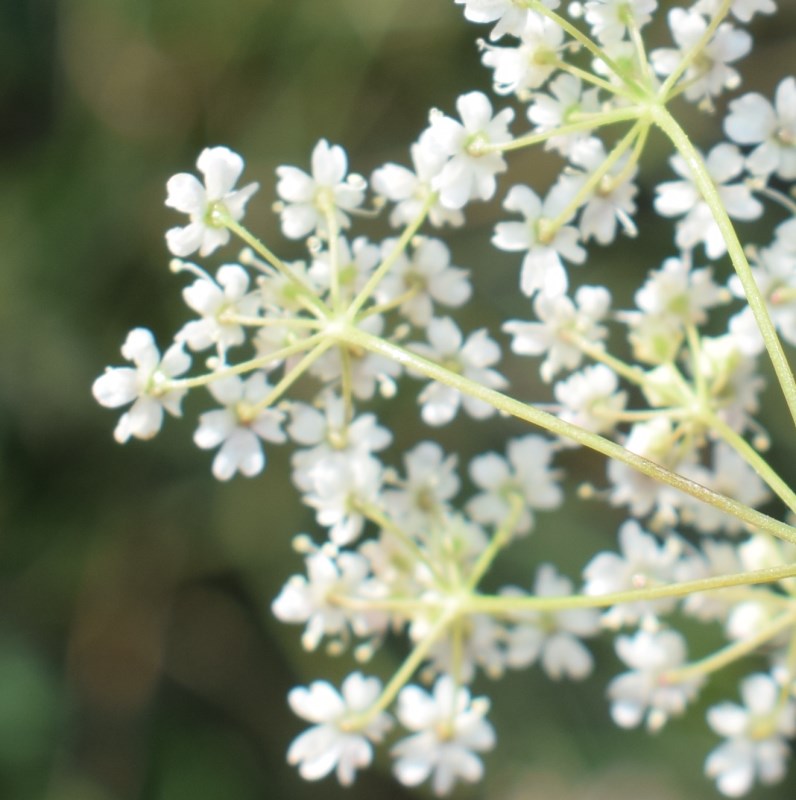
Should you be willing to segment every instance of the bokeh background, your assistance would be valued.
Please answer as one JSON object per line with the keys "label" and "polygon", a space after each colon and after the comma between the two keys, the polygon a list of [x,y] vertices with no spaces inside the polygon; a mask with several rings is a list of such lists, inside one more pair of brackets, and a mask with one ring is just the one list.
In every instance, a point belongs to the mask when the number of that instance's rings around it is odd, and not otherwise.
{"label": "bokeh background", "polygon": [[[268,608],[283,582],[302,565],[289,546],[294,533],[317,531],[289,485],[289,453],[271,447],[265,476],[218,485],[209,475],[210,456],[191,445],[193,403],[152,442],[117,446],[110,436],[117,416],[93,403],[89,385],[107,364],[121,363],[118,349],[130,327],[148,325],[164,344],[187,317],[179,295],[185,278],[170,274],[163,234],[177,219],[163,204],[166,178],[191,168],[202,146],[224,143],[247,156],[247,178],[263,183],[247,217],[253,229],[287,258],[299,255],[296,245],[282,242],[272,211],[274,167],[282,163],[304,165],[321,135],[348,147],[353,167],[364,174],[386,160],[402,161],[433,105],[450,110],[458,93],[489,86],[474,43],[486,31],[465,23],[452,0],[4,0],[0,5],[0,707],[0,798],[11,800],[259,800],[423,797],[394,784],[384,757],[348,791],[331,780],[308,786],[285,764],[284,752],[303,725],[286,707],[288,688],[322,676],[337,680],[353,668],[349,660],[301,652],[298,629],[278,626]],[[601,666],[590,681],[557,687],[533,671],[476,686],[491,697],[500,746],[487,760],[487,779],[456,796],[497,800],[687,799],[717,796],[701,775],[703,757],[715,743],[698,709],[656,737],[619,731],[610,724],[602,691],[618,666],[608,641],[595,645]],[[535,562],[552,558],[574,576],[597,549],[612,547],[619,515],[576,500],[572,490],[564,512],[542,520],[535,536],[521,545],[500,578],[527,585]],[[469,229],[450,238],[455,263],[472,269],[479,302],[459,317],[469,329],[529,314],[516,289],[516,261],[487,247],[496,207],[474,207]],[[647,269],[657,265],[672,230],[648,219],[652,185],[669,174],[659,141],[640,198],[643,238],[594,257],[587,280],[611,282],[623,306]],[[747,60],[745,86],[769,92],[794,59],[796,10],[786,1],[778,18],[758,21],[756,53]],[[463,459],[523,430],[510,420],[476,427],[460,421],[436,437]],[[376,408],[384,423],[400,426],[410,443],[430,434],[417,428],[413,385],[403,398]],[[544,191],[559,166],[535,152],[515,156],[516,174]],[[764,413],[786,476],[795,454],[775,396]],[[528,362],[506,366],[517,393],[546,399]],[[705,691],[703,706],[735,691],[737,678],[755,665],[745,664]],[[570,460],[577,478],[600,480],[601,461],[588,455]],[[699,141],[717,137],[717,119],[685,112]],[[371,669],[386,676],[402,656],[398,646],[380,655]],[[753,797],[793,798],[796,770],[786,783]]]}

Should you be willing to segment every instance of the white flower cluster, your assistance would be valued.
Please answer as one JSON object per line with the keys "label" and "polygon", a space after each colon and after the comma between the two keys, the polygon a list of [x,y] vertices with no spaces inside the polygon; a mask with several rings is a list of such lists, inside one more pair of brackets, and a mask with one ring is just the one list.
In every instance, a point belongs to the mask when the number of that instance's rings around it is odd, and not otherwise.
{"label": "white flower cluster", "polygon": [[[671,43],[649,50],[644,39],[658,10],[658,0],[589,0],[560,9],[558,0],[457,0],[468,20],[493,26],[481,51],[501,104],[507,95],[524,109],[528,131],[513,135],[514,111],[473,90],[458,97],[455,117],[435,109],[409,152],[412,167],[387,162],[367,178],[350,171],[345,149],[321,139],[312,151],[309,169],[278,167],[275,205],[285,237],[307,241],[306,259],[287,263],[243,226],[244,211],[258,184],[237,188],[244,161],[226,147],[207,147],[196,162],[204,181],[184,173],[168,181],[166,204],[190,218],[165,236],[175,272],[192,276],[182,295],[192,315],[162,357],[149,330],[133,329],[121,351],[132,366],[109,368],[94,384],[94,396],[104,407],[127,407],[114,433],[119,441],[152,438],[190,390],[206,387],[216,406],[198,415],[196,446],[215,451],[211,472],[220,480],[260,474],[267,462],[262,443],[293,442],[292,480],[326,537],[320,544],[305,534],[294,540],[306,569],[288,580],[271,607],[280,621],[303,626],[302,645],[368,661],[388,635],[404,635],[410,652],[391,681],[353,671],[338,689],[322,679],[290,692],[290,707],[312,726],[293,741],[287,758],[308,781],[334,774],[349,785],[399,724],[406,732],[390,745],[395,777],[407,787],[428,781],[438,796],[483,777],[482,755],[496,744],[487,697],[473,695],[474,680],[538,664],[552,680],[587,678],[594,662],[584,641],[602,631],[614,634],[617,655],[627,668],[607,685],[611,716],[620,727],[657,729],[686,710],[715,671],[757,652],[768,668],[742,680],[743,707],[725,701],[707,711],[708,725],[727,740],[709,755],[705,770],[727,797],[782,779],[796,723],[795,528],[755,510],[775,497],[796,515],[796,494],[763,458],[769,438],[756,418],[764,385],[760,363],[766,349],[796,415],[796,388],[776,336],[796,346],[796,207],[785,183],[796,180],[796,78],[783,79],[772,102],[756,92],[732,100],[723,126],[728,138],[700,156],[667,108],[679,96],[706,109],[741,81],[735,65],[751,49],[750,20],[775,11],[773,0],[703,0],[666,12]],[[450,316],[473,297],[467,271],[455,265],[443,239],[420,228],[463,224],[468,203],[494,199],[511,150],[542,144],[566,164],[547,192],[508,180],[500,199],[511,218],[497,222],[491,242],[499,250],[521,254],[518,285],[529,304],[529,319],[510,319],[502,326],[514,354],[538,358],[541,381],[552,386],[551,413],[505,394],[500,344],[484,327],[468,333]],[[564,502],[563,465],[580,444],[610,455],[604,491],[582,486],[582,495],[626,510],[616,551],[597,552],[584,568],[580,588],[540,555],[524,586],[505,585],[485,594],[481,580],[501,553]],[[650,270],[646,263],[631,308],[612,309],[612,293],[589,277],[570,291],[570,264],[587,269],[588,246],[636,235],[637,178],[649,131],[658,126],[674,145],[674,179],[658,185],[653,208],[674,223],[674,244]],[[553,435],[523,434],[469,460],[465,500],[456,457],[429,440],[412,446],[382,424],[368,402],[402,392],[408,378],[421,379],[420,418],[431,427],[503,413],[540,425]],[[765,245],[743,248],[733,225],[761,218],[768,203],[786,213]],[[682,619],[720,628],[727,644],[690,662]],[[209,256],[234,236],[246,246],[236,259],[210,272],[186,258]],[[392,230],[373,236],[348,232],[381,209]],[[204,354],[206,371],[189,376],[190,354]],[[290,397],[300,380],[303,400]],[[623,135],[602,134],[624,124]]]}

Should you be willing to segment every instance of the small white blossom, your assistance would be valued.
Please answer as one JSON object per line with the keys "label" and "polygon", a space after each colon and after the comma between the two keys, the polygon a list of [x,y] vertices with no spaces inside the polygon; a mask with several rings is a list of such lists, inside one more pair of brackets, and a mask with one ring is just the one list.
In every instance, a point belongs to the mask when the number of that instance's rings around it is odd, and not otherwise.
{"label": "small white blossom", "polygon": [[[523,612],[515,615],[516,625],[508,632],[507,663],[514,668],[524,668],[539,660],[547,675],[555,680],[565,677],[576,680],[585,678],[593,668],[593,656],[579,639],[594,636],[600,629],[599,612],[595,609],[569,609],[555,612]],[[534,585],[533,595],[537,597],[564,597],[572,594],[573,582],[559,574],[553,565],[543,563],[538,569]]]}
{"label": "small white blossom", "polygon": [[667,673],[682,667],[686,659],[686,646],[683,636],[674,630],[663,630],[656,632],[640,630],[633,637],[619,636],[616,642],[617,655],[633,670],[621,674],[612,680],[608,687],[608,695],[611,700],[611,716],[617,724],[625,728],[633,728],[644,722],[649,730],[656,731],[663,727],[670,717],[682,714],[690,701],[694,699],[702,682],[702,678],[692,678],[675,683],[667,678]]}
{"label": "small white blossom", "polygon": [[740,689],[744,707],[728,702],[709,708],[707,715],[709,725],[717,734],[726,737],[726,741],[710,753],[705,764],[705,773],[716,780],[719,791],[727,797],[739,797],[747,793],[757,780],[766,785],[778,783],[784,778],[790,750],[788,740],[796,734],[796,702],[783,696],[781,689],[769,675],[758,673],[745,678]]}
{"label": "small white blossom", "polygon": [[[493,389],[503,389],[507,383],[504,377],[491,367],[500,360],[500,348],[484,329],[476,330],[465,339],[454,322],[448,317],[433,319],[427,329],[429,344],[417,343],[412,346],[415,352],[428,359],[442,363],[449,369],[471,380]],[[433,381],[421,393],[418,399],[421,404],[421,416],[426,424],[434,426],[446,425],[455,417],[461,405],[469,415],[477,419],[482,419],[494,414],[494,408],[484,401],[462,394],[455,389]]]}
{"label": "small white blossom", "polygon": [[532,434],[508,442],[505,459],[496,453],[488,453],[475,457],[470,464],[469,472],[472,480],[481,491],[468,502],[467,509],[472,518],[483,524],[501,525],[510,514],[512,496],[516,495],[523,500],[523,508],[516,525],[517,533],[526,533],[531,530],[533,523],[532,509],[549,510],[559,507],[563,499],[563,493],[558,480],[559,474],[550,468],[555,448],[550,440]]}
{"label": "small white blossom", "polygon": [[584,367],[581,371],[574,373],[567,379],[556,383],[554,389],[556,400],[562,405],[557,415],[562,419],[596,433],[607,433],[613,430],[616,424],[616,416],[624,410],[627,398],[626,392],[619,391],[618,377],[615,372],[602,363]]}
{"label": "small white blossom", "polygon": [[[438,151],[433,144],[430,130],[426,130],[409,150],[415,171],[394,163],[388,163],[374,171],[371,180],[372,187],[376,193],[396,204],[389,217],[390,224],[395,227],[413,224],[434,193],[432,182],[442,169],[447,160],[446,155]],[[445,224],[456,226],[463,224],[464,216],[461,210],[445,208],[437,199],[428,210],[428,218],[431,224],[439,227]]]}
{"label": "small white blossom", "polygon": [[309,651],[315,650],[324,637],[335,637],[344,642],[348,638],[349,626],[359,635],[368,633],[374,628],[382,628],[384,620],[375,618],[381,614],[351,613],[333,600],[337,597],[355,598],[364,594],[363,588],[370,574],[369,561],[360,554],[348,552],[337,553],[328,546],[311,552],[305,559],[307,576],[295,575],[287,582],[271,606],[274,615],[282,622],[293,624],[306,624],[301,643]]}
{"label": "small white blossom", "polygon": [[548,230],[551,221],[557,217],[559,206],[548,199],[543,202],[533,190],[523,185],[515,185],[509,191],[503,204],[506,210],[519,213],[525,218],[521,222],[513,221],[497,223],[492,241],[494,246],[504,251],[527,251],[522,264],[520,286],[523,293],[530,297],[538,291],[551,296],[564,294],[568,286],[568,279],[562,258],[578,264],[583,263],[587,253],[580,244],[578,229],[565,224],[552,231]]}
{"label": "small white blossom", "polygon": [[[734,0],[731,4],[730,9],[736,18],[745,23],[750,22],[755,13],[771,14],[777,12],[775,0]],[[697,0],[692,9],[710,17],[718,12],[721,6],[722,0]]]}
{"label": "small white blossom", "polygon": [[513,109],[504,109],[493,116],[491,103],[485,94],[478,91],[459,96],[456,106],[462,121],[460,122],[437,111],[432,111],[430,118],[429,139],[432,144],[447,160],[441,170],[432,180],[432,188],[438,192],[443,206],[453,209],[460,209],[473,199],[489,200],[496,190],[496,174],[506,171],[506,162],[499,152],[482,151],[485,146],[505,143],[512,139],[507,127],[514,117]]}
{"label": "small white blossom", "polygon": [[259,294],[249,293],[249,277],[247,272],[238,264],[226,264],[219,269],[214,280],[209,277],[199,278],[190,286],[183,289],[183,297],[187,305],[200,315],[202,319],[190,321],[177,333],[176,340],[186,342],[192,351],[200,351],[216,345],[222,357],[229,348],[243,343],[246,338],[245,328],[230,317],[255,317],[260,309]]}
{"label": "small white blossom", "polygon": [[126,443],[130,438],[151,439],[161,428],[164,409],[173,416],[181,416],[181,402],[188,389],[168,387],[170,380],[186,372],[190,368],[191,360],[179,343],[172,345],[161,358],[152,333],[145,328],[136,328],[129,333],[121,350],[123,357],[134,363],[134,367],[107,368],[104,374],[95,380],[91,391],[98,403],[109,408],[115,408],[132,403],[130,409],[122,415],[113,434],[119,443]]}
{"label": "small white blossom", "polygon": [[[688,100],[709,102],[724,90],[737,88],[740,82],[740,75],[730,65],[744,56],[750,51],[752,44],[751,36],[745,31],[737,29],[729,23],[725,22],[720,24],[709,42],[687,69],[682,79],[686,86],[684,94]],[[651,52],[651,62],[658,75],[669,76],[678,66],[684,57],[698,45],[708,27],[707,19],[692,9],[672,8],[669,13],[668,21],[677,49],[661,48]]]}
{"label": "small white blossom", "polygon": [[426,441],[418,444],[403,455],[406,477],[398,482],[398,488],[387,489],[384,493],[384,500],[392,515],[410,531],[419,533],[426,530],[434,520],[438,520],[451,510],[449,502],[459,491],[460,481],[456,471],[456,456],[446,455],[441,446],[434,442]]}
{"label": "small white blossom", "polygon": [[[407,298],[399,305],[399,312],[416,326],[427,326],[433,317],[435,303],[452,307],[460,307],[470,298],[472,290],[467,271],[450,264],[450,251],[444,242],[435,238],[417,237],[411,254],[402,253],[395,262],[391,270],[377,288],[376,297],[379,303],[385,303],[403,297]],[[396,248],[397,240],[391,238],[382,242],[382,257],[386,258]]]}
{"label": "small white blossom", "polygon": [[341,784],[347,786],[354,782],[356,771],[370,765],[373,755],[372,742],[380,742],[393,723],[385,712],[379,712],[364,727],[351,729],[346,723],[364,714],[374,705],[381,691],[381,683],[377,678],[367,677],[357,672],[348,676],[342,685],[342,694],[326,681],[315,681],[308,688],[296,687],[289,692],[288,700],[292,710],[299,716],[315,724],[292,742],[287,755],[288,764],[298,765],[301,776],[307,780],[319,780],[334,770]]}
{"label": "small white blossom", "polygon": [[337,145],[330,145],[325,139],[321,139],[314,148],[311,159],[311,175],[296,167],[290,166],[277,167],[278,182],[276,191],[284,202],[280,212],[282,231],[290,239],[300,239],[315,232],[324,236],[328,231],[327,214],[333,215],[339,228],[347,228],[350,223],[348,213],[360,206],[364,200],[366,184],[365,179],[356,174],[347,175],[348,163],[345,150]]}
{"label": "small white blossom", "polygon": [[590,0],[584,5],[586,22],[591,26],[592,33],[604,43],[612,43],[622,39],[630,28],[640,29],[652,19],[652,14],[657,8],[657,0]]}
{"label": "small white blossom", "polygon": [[550,382],[561,369],[575,369],[582,363],[583,351],[568,339],[571,335],[596,344],[607,336],[607,329],[599,324],[606,316],[610,306],[611,296],[607,289],[597,286],[582,286],[576,291],[574,302],[565,295],[551,297],[544,294],[538,294],[534,300],[533,308],[539,322],[512,320],[503,324],[503,330],[513,337],[511,347],[512,351],[521,355],[546,355],[541,367],[541,374],[544,382]]}
{"label": "small white blossom", "polygon": [[406,728],[414,733],[396,744],[391,751],[396,760],[394,770],[397,779],[406,786],[416,786],[430,778],[433,790],[437,796],[446,795],[452,790],[457,780],[476,782],[483,776],[483,764],[477,753],[492,749],[495,743],[494,729],[485,717],[489,709],[489,701],[484,697],[472,699],[467,689],[456,686],[451,676],[443,676],[438,679],[431,695],[419,687],[411,685],[401,690],[398,699],[397,717]]}
{"label": "small white blossom", "polygon": [[187,226],[171,228],[166,235],[168,249],[177,257],[187,257],[198,250],[201,257],[207,256],[229,241],[231,234],[217,214],[227,215],[235,222],[240,221],[244,215],[246,203],[259,187],[258,183],[252,183],[239,190],[234,188],[242,172],[244,165],[243,159],[237,154],[225,147],[204,148],[197,161],[197,167],[204,177],[204,185],[193,175],[186,173],[175,175],[168,181],[166,205],[190,216],[190,222]]}
{"label": "small white blossom", "polygon": [[281,428],[284,417],[283,412],[273,408],[259,408],[258,404],[272,391],[262,372],[256,372],[244,380],[235,374],[212,382],[208,388],[214,397],[224,408],[202,413],[199,418],[199,426],[194,435],[194,442],[202,449],[220,448],[214,459],[212,468],[213,474],[218,480],[228,481],[238,471],[247,478],[261,473],[266,461],[260,440],[283,444],[287,438]]}
{"label": "small white blossom", "polygon": [[[635,520],[628,520],[621,527],[618,534],[620,549],[619,553],[604,551],[597,554],[586,566],[583,573],[585,581],[584,594],[596,596],[673,583],[674,573],[683,548],[683,542],[672,534],[662,544],[651,534],[643,530]],[[644,618],[652,618],[673,609],[677,602],[672,598],[617,604],[604,613],[603,620],[608,627],[618,628],[626,624],[633,624]]]}
{"label": "small white blossom", "polygon": [[[686,216],[677,225],[676,243],[683,250],[688,250],[703,242],[708,258],[715,259],[724,255],[726,247],[722,234],[699,190],[693,181],[689,167],[679,154],[672,157],[670,161],[673,168],[684,180],[665,182],[656,189],[655,208],[661,215],[669,217]],[[705,160],[707,170],[714,182],[724,207],[731,218],[744,221],[756,220],[763,213],[764,207],[753,195],[748,185],[741,181],[732,183],[743,174],[744,161],[739,149],[734,145],[722,143],[710,150]]]}
{"label": "small white blossom", "polygon": [[[539,92],[535,93],[527,111],[528,120],[535,126],[534,130],[539,133],[551,131],[576,120],[579,115],[599,112],[599,90],[592,88],[585,89],[580,79],[565,72],[555,77],[548,85],[549,95]],[[591,132],[587,130],[562,136],[553,136],[548,139],[545,146],[558,152],[566,157],[576,148],[583,145],[591,136]]]}
{"label": "small white blossom", "polygon": [[519,35],[520,39],[518,46],[510,47],[498,47],[486,44],[482,58],[483,64],[493,70],[494,89],[496,93],[501,95],[514,94],[524,100],[531,96],[533,90],[540,88],[557,69],[558,55],[564,44],[564,31],[556,22],[533,11],[528,11],[525,23]]}
{"label": "small white blossom", "polygon": [[[496,24],[490,34],[490,39],[496,40],[507,34],[520,36],[526,21],[529,12],[524,3],[517,0],[455,0],[456,4],[465,5],[464,14],[465,18],[476,23],[486,23],[495,22]],[[545,5],[552,9],[558,8],[559,0],[543,0]]]}
{"label": "small white blossom", "polygon": [[758,145],[746,160],[746,165],[750,172],[758,175],[767,176],[773,173],[786,180],[793,180],[796,176],[796,79],[789,77],[780,82],[777,88],[774,105],[761,94],[751,93],[731,102],[724,126],[727,135],[735,142],[742,145]]}

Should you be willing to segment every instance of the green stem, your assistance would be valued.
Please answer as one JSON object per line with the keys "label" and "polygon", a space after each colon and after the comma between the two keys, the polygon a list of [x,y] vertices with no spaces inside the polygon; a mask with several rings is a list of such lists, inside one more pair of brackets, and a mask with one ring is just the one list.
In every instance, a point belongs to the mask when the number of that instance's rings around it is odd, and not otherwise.
{"label": "green stem", "polygon": [[689,167],[696,185],[710,209],[714,219],[720,230],[726,244],[729,256],[740,280],[772,362],[779,383],[792,417],[796,424],[796,382],[770,316],[765,300],[756,283],[744,250],[733,225],[725,209],[717,188],[709,173],[702,157],[691,142],[687,134],[664,107],[652,106],[651,110],[656,123],[672,142]]}
{"label": "green stem", "polygon": [[567,205],[556,217],[545,225],[545,230],[552,233],[557,231],[568,222],[619,160],[630,148],[638,137],[642,136],[645,129],[650,124],[643,120],[639,119],[625,136],[618,142],[610,153],[593,173],[592,172],[577,193]]}
{"label": "green stem", "polygon": [[708,657],[679,669],[669,671],[660,676],[660,682],[667,684],[676,684],[705,676],[717,671],[754,652],[769,641],[796,624],[796,610],[791,609],[761,628],[754,636],[734,643],[722,649]]}
{"label": "green stem", "polygon": [[307,370],[317,360],[335,343],[328,340],[322,340],[315,348],[304,356],[301,361],[289,370],[263,400],[255,404],[252,410],[256,413],[273,405]]}
{"label": "green stem", "polygon": [[513,416],[545,429],[558,436],[572,440],[625,464],[651,478],[667,484],[740,519],[749,525],[766,531],[786,541],[796,544],[796,528],[774,519],[739,502],[713,491],[631,451],[605,438],[536,408],[453,372],[406,349],[356,328],[342,325],[335,328],[334,335],[347,344],[358,346],[396,361],[409,371],[418,373],[486,403],[502,413]]}
{"label": "green stem", "polygon": [[252,234],[244,227],[225,214],[220,214],[219,219],[223,225],[247,244],[290,282],[300,290],[302,296],[306,297],[324,318],[328,318],[329,311],[310,285],[307,283],[279,258],[260,240]]}
{"label": "green stem", "polygon": [[796,494],[751,444],[734,430],[715,413],[711,413],[703,418],[704,424],[711,428],[750,465],[765,483],[774,491],[793,513],[796,513]]}
{"label": "green stem", "polygon": [[422,640],[418,643],[385,687],[376,702],[367,711],[346,720],[344,730],[359,730],[365,728],[374,718],[391,704],[399,692],[410,679],[444,631],[456,618],[457,614],[453,611],[441,614]]}
{"label": "green stem", "polygon": [[170,380],[166,385],[166,389],[190,389],[208,385],[222,378],[234,375],[244,374],[266,366],[274,362],[279,361],[302,352],[311,348],[323,341],[323,334],[317,334],[276,351],[250,360],[203,375],[190,378]]}
{"label": "green stem", "polygon": [[438,193],[431,193],[426,199],[419,214],[412,223],[407,226],[391,251],[373,273],[359,293],[351,303],[346,313],[347,319],[354,320],[358,312],[375,291],[379,284],[389,271],[395,262],[406,249],[438,199]]}
{"label": "green stem", "polygon": [[538,0],[527,0],[528,7],[553,21],[567,33],[607,66],[616,77],[630,89],[639,89],[634,81],[629,81],[618,66],[605,52],[601,47],[564,17],[558,14]]}
{"label": "green stem", "polygon": [[636,107],[628,107],[606,112],[579,115],[576,121],[550,130],[528,134],[517,138],[509,142],[500,144],[484,144],[481,149],[481,153],[498,152],[506,152],[536,145],[553,138],[596,129],[613,124],[632,121],[636,122],[645,111]]}
{"label": "green stem", "polygon": [[467,613],[475,613],[509,615],[521,611],[556,612],[574,609],[611,607],[619,604],[643,602],[689,596],[700,592],[717,591],[733,587],[772,583],[796,576],[796,564],[789,564],[784,566],[721,576],[717,576],[674,584],[637,589],[596,596],[572,595],[558,597],[536,596],[474,595],[464,603],[463,610]]}
{"label": "green stem", "polygon": [[519,494],[512,494],[510,498],[510,509],[506,518],[493,536],[487,548],[483,551],[468,577],[467,586],[470,592],[474,591],[481,579],[500,551],[508,544],[515,532],[516,526],[524,505],[524,500]]}
{"label": "green stem", "polygon": [[729,12],[732,0],[723,0],[722,4],[699,40],[683,58],[677,68],[667,78],[659,90],[658,96],[664,99],[663,102],[668,102],[671,98],[670,93],[677,81],[702,53],[712,38],[720,24],[726,17]]}

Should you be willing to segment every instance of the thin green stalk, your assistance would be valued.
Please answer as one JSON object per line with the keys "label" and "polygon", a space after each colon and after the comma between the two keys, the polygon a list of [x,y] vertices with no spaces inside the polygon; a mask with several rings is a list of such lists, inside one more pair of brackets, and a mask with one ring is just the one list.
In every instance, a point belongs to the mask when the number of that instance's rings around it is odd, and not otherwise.
{"label": "thin green stalk", "polygon": [[750,526],[764,530],[786,541],[796,544],[796,528],[774,519],[735,500],[724,496],[671,471],[656,463],[629,451],[616,443],[557,417],[455,373],[406,349],[356,328],[342,325],[333,331],[340,341],[369,350],[396,361],[409,371],[417,373],[481,400],[501,412],[518,418],[545,429],[557,436],[569,439],[623,463],[651,478],[667,484],[740,519]]}
{"label": "thin green stalk", "polygon": [[359,730],[365,727],[380,713],[389,707],[399,692],[410,679],[428,654],[432,647],[457,616],[456,611],[449,611],[441,614],[422,640],[415,647],[385,687],[377,700],[367,711],[347,719],[341,727],[345,730]]}
{"label": "thin green stalk", "polygon": [[164,385],[166,390],[179,389],[191,389],[205,386],[225,377],[243,374],[262,368],[274,362],[279,361],[302,352],[311,348],[323,341],[323,334],[318,333],[305,339],[268,354],[196,377],[181,379],[173,379]]}
{"label": "thin green stalk", "polygon": [[472,571],[468,576],[467,586],[470,591],[474,591],[483,576],[499,553],[510,541],[514,535],[517,523],[523,509],[524,501],[520,495],[512,494],[509,500],[510,504],[510,509],[506,518],[494,534],[488,546],[482,553]]}
{"label": "thin green stalk", "polygon": [[727,247],[729,256],[739,278],[770,357],[779,383],[794,422],[796,425],[796,382],[770,316],[765,300],[756,283],[742,245],[727,213],[716,186],[708,171],[703,159],[691,142],[687,134],[665,108],[655,106],[650,108],[656,123],[672,142],[689,167],[696,185],[719,227]]}
{"label": "thin green stalk", "polygon": [[308,353],[294,366],[288,371],[265,398],[254,405],[252,411],[256,413],[273,405],[328,349],[333,346],[334,342],[327,340],[322,340],[313,350]]}
{"label": "thin green stalk", "polygon": [[711,428],[751,466],[760,477],[777,495],[788,507],[792,512],[796,514],[796,493],[790,487],[751,444],[734,430],[715,413],[711,413],[703,418],[703,423]]}
{"label": "thin green stalk", "polygon": [[423,205],[420,212],[413,222],[406,227],[390,253],[386,256],[370,277],[362,289],[349,306],[346,315],[349,320],[353,320],[358,312],[375,291],[379,284],[387,274],[397,260],[406,249],[438,199],[437,193],[430,193]]}
{"label": "thin green stalk", "polygon": [[553,21],[567,33],[607,66],[616,77],[631,89],[638,87],[635,81],[629,81],[618,66],[605,52],[602,48],[568,20],[548,7],[538,0],[527,0],[528,7]]}
{"label": "thin green stalk", "polygon": [[659,97],[664,98],[664,103],[671,99],[670,93],[675,84],[684,73],[703,52],[715,33],[718,27],[728,14],[733,0],[723,0],[722,4],[717,12],[707,27],[699,41],[695,44],[683,58],[678,66],[667,78],[659,90]]}
{"label": "thin green stalk", "polygon": [[638,137],[642,136],[645,128],[650,124],[639,118],[630,130],[614,147],[610,153],[599,166],[587,179],[567,205],[554,219],[545,224],[545,231],[556,232],[572,218],[576,212],[598,186],[603,179],[624,154],[628,151]]}
{"label": "thin green stalk", "polygon": [[556,612],[574,609],[611,607],[618,604],[644,602],[688,596],[702,592],[717,591],[733,587],[772,583],[796,576],[796,563],[783,566],[742,573],[720,576],[674,584],[637,589],[596,596],[580,595],[570,595],[557,597],[545,596],[473,595],[462,607],[463,612],[508,615],[523,611]]}
{"label": "thin green stalk", "polygon": [[491,152],[506,152],[536,145],[555,137],[564,136],[624,122],[636,122],[644,112],[642,108],[635,107],[627,107],[610,111],[590,114],[580,114],[575,121],[550,130],[528,134],[514,139],[509,142],[500,144],[490,143],[484,144],[481,148],[481,152],[485,154]]}
{"label": "thin green stalk", "polygon": [[708,657],[690,664],[684,667],[664,673],[660,678],[661,682],[668,684],[675,684],[706,676],[723,668],[754,652],[771,640],[796,624],[796,611],[791,609],[761,628],[755,635],[731,644]]}
{"label": "thin green stalk", "polygon": [[219,220],[224,226],[247,244],[266,261],[301,291],[302,296],[306,297],[325,319],[329,317],[329,311],[310,285],[307,283],[276,255],[260,240],[252,234],[243,226],[238,223],[226,214],[221,214]]}

